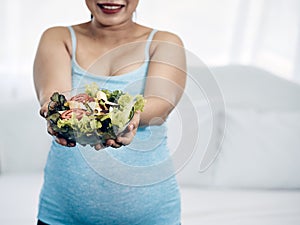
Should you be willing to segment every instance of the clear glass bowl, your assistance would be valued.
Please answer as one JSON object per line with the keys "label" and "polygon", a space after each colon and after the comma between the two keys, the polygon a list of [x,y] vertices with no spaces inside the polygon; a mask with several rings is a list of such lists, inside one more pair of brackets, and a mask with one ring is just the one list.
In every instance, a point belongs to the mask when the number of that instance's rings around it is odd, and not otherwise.
{"label": "clear glass bowl", "polygon": [[59,93],[54,93],[48,106],[48,114],[47,118],[53,131],[56,132],[57,136],[65,139],[69,142],[75,142],[84,146],[89,145],[93,146],[99,143],[105,143],[107,139],[114,139],[125,130],[132,118],[134,113],[134,104],[130,103],[128,107],[132,107],[128,115],[126,123],[121,127],[112,124],[111,121],[112,121],[111,117],[112,113],[118,113],[119,107],[115,101],[115,105],[110,102],[90,96],[85,93],[85,88],[78,88],[67,92]]}

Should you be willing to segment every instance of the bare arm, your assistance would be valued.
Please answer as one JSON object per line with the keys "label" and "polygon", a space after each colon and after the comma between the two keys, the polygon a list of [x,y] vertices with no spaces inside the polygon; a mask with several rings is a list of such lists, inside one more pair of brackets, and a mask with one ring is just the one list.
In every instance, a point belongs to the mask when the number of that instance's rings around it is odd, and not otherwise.
{"label": "bare arm", "polygon": [[[34,63],[34,67],[33,71],[34,77],[34,81],[37,97],[41,105],[40,114],[44,117],[46,116],[48,103],[52,94],[57,91],[57,92],[61,92],[71,90],[71,59],[70,54],[67,47],[67,42],[69,34],[66,28],[60,27],[54,27],[56,28],[51,28],[45,31],[42,36],[38,47]],[[62,145],[75,146],[75,143],[68,143],[65,139],[56,137],[56,141]],[[56,135],[51,128],[48,122],[48,132],[52,135]]]}
{"label": "bare arm", "polygon": [[34,63],[34,68],[33,72],[34,76],[34,82],[37,96],[41,106],[44,107],[49,101],[50,96],[56,91],[62,92],[71,89],[71,69],[70,62],[71,64],[70,54],[67,48],[66,41],[68,37],[68,32],[66,28],[60,27],[52,28],[45,31],[42,36],[39,44]]}
{"label": "bare arm", "polygon": [[[135,115],[129,126],[128,132],[123,136],[117,138],[117,142],[125,144],[129,144],[136,133],[136,129],[138,126],[157,125],[161,125],[166,119],[180,99],[183,93],[186,81],[186,63],[185,52],[181,40],[173,34],[162,32],[159,36],[157,33],[156,41],[151,42],[154,48],[149,65],[144,95],[147,101],[144,108],[143,112]],[[113,141],[108,143],[113,146],[116,146],[116,142]]]}
{"label": "bare arm", "polygon": [[186,67],[185,50],[183,47],[182,41],[175,35],[167,32],[162,32],[157,34],[153,45],[155,49],[151,58],[144,95],[147,100],[143,113],[141,113],[140,126],[149,125],[158,125],[162,124],[181,98],[185,86],[186,78]]}

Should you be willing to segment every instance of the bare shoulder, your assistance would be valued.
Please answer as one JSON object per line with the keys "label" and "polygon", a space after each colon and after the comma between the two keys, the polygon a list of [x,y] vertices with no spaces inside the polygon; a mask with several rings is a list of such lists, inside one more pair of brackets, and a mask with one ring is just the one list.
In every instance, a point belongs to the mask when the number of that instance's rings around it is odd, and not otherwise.
{"label": "bare shoulder", "polygon": [[58,26],[56,27],[52,27],[45,30],[42,35],[41,39],[52,40],[64,40],[69,37],[69,32],[67,27]]}
{"label": "bare shoulder", "polygon": [[158,41],[162,41],[167,42],[181,46],[183,46],[183,42],[179,36],[173,33],[165,31],[158,31],[155,35],[153,39],[153,40]]}
{"label": "bare shoulder", "polygon": [[52,27],[47,29],[43,32],[41,36],[39,45],[39,49],[43,50],[44,49],[48,51],[50,48],[54,51],[66,50],[70,55],[71,53],[72,45],[71,40],[70,33],[67,27],[58,26],[56,27]]}

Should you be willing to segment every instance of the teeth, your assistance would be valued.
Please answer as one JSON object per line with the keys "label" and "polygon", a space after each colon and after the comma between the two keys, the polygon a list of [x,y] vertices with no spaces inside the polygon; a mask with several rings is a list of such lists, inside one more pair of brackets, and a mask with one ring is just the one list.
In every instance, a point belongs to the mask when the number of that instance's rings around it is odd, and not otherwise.
{"label": "teeth", "polygon": [[121,6],[113,6],[103,5],[103,8],[106,9],[113,10],[121,8]]}

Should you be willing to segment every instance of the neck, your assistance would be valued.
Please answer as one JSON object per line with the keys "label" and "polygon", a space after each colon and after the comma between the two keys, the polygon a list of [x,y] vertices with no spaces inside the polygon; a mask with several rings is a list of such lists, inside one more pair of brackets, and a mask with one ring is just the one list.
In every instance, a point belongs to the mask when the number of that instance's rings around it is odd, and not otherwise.
{"label": "neck", "polygon": [[90,29],[94,38],[97,39],[107,39],[112,41],[117,40],[123,39],[134,33],[135,30],[138,25],[131,20],[125,22],[121,24],[114,25],[108,26],[110,25],[103,25],[99,23],[94,19],[93,19],[90,24]]}

